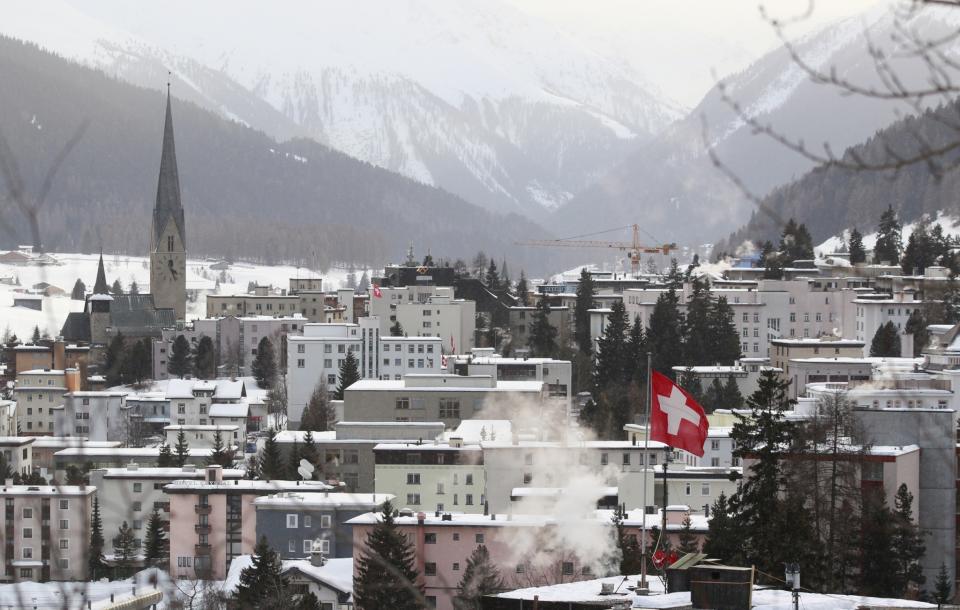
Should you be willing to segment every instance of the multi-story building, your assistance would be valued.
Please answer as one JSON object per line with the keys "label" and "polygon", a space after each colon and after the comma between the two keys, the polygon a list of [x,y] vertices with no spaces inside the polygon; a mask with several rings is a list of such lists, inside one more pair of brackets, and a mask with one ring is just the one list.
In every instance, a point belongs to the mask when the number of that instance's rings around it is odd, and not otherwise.
{"label": "multi-story building", "polygon": [[[32,445],[33,453],[33,465],[34,471],[39,472],[43,477],[48,479],[52,477],[59,481],[63,481],[63,470],[72,463],[66,460],[61,465],[60,472],[57,472],[57,463],[56,454],[65,449],[71,448],[80,450],[78,455],[82,455],[85,450],[96,451],[114,449],[119,448],[123,443],[119,441],[89,441],[85,438],[73,436],[42,436],[34,438]],[[74,459],[72,464],[80,467],[86,465],[86,459],[79,457]]]}
{"label": "multi-story building", "polygon": [[91,441],[118,441],[129,442],[131,437],[125,402],[125,393],[106,391],[77,391],[64,394],[62,407],[55,408],[54,427],[54,435],[60,437],[72,436],[83,437]]}
{"label": "multi-story building", "polygon": [[214,447],[218,434],[224,446],[243,446],[245,439],[246,431],[240,425],[234,424],[223,425],[215,424],[207,424],[205,425],[170,425],[165,428],[166,438],[166,443],[172,447],[176,445],[181,432],[183,433],[191,449],[209,449]]}
{"label": "multi-story building", "polygon": [[3,500],[3,537],[2,554],[3,572],[0,580],[10,582],[33,581],[87,581],[87,545],[93,497],[96,490],[91,486],[42,486],[4,485],[0,490],[0,496]]}
{"label": "multi-story building", "polygon": [[[72,465],[91,469],[100,468],[118,468],[135,461],[143,467],[154,467],[158,466],[160,447],[123,447],[117,446],[113,443],[84,443],[80,445],[66,447],[55,452],[53,458],[53,471],[58,480],[63,480],[67,468]],[[209,448],[191,448],[186,463],[198,466],[203,466],[208,462],[213,450]]]}
{"label": "multi-story building", "polygon": [[213,404],[234,404],[244,402],[248,396],[244,381],[224,379],[210,380],[172,379],[167,382],[164,398],[169,402],[170,414],[169,424],[178,425],[210,425],[209,410]]}
{"label": "multi-story building", "polygon": [[451,428],[457,427],[462,420],[474,418],[483,412],[486,419],[512,419],[520,407],[538,409],[544,421],[562,419],[566,416],[565,410],[545,399],[544,382],[535,380],[513,381],[499,381],[488,375],[471,376],[451,375],[406,375],[400,380],[362,379],[346,389],[344,396],[344,419],[351,421],[441,421]]}
{"label": "multi-story building", "polygon": [[272,292],[269,286],[255,286],[253,293],[230,295],[223,295],[207,294],[206,299],[206,317],[211,318],[219,316],[274,315],[290,315],[300,312],[300,297],[296,295],[288,295],[285,290],[278,293]]}
{"label": "multi-story building", "polygon": [[33,449],[34,437],[5,436],[0,438],[0,456],[2,456],[4,464],[10,468],[12,472],[27,475],[32,473],[34,464],[33,461]]}
{"label": "multi-story building", "polygon": [[442,339],[442,349],[444,353],[455,353],[459,350],[467,351],[475,346],[476,304],[472,301],[454,298],[453,287],[426,285],[412,285],[398,288],[381,288],[381,296],[370,299],[370,315],[379,319],[381,335],[389,335],[391,329],[398,321],[407,337],[438,337]]}
{"label": "multi-story building", "polygon": [[911,356],[913,352],[913,335],[905,332],[906,324],[912,312],[924,309],[924,303],[915,299],[912,289],[892,295],[882,294],[862,294],[853,301],[856,308],[856,319],[855,338],[864,343],[862,356],[868,356],[871,342],[879,328],[888,322],[892,322],[897,329],[900,340],[902,356]]}
{"label": "multi-story building", "polygon": [[460,375],[488,375],[499,381],[533,380],[544,382],[548,398],[562,399],[566,406],[570,404],[572,397],[572,365],[570,361],[536,357],[514,358],[504,357],[494,353],[492,348],[474,348],[470,354],[447,357],[446,371]]}
{"label": "multi-story building", "polygon": [[[509,329],[515,349],[519,351],[527,349],[527,342],[532,333],[537,308],[533,306],[512,306],[508,311]],[[562,345],[570,341],[574,308],[565,306],[551,306],[549,308],[548,320],[553,327],[557,329],[557,342]]]}
{"label": "multi-story building", "polygon": [[324,492],[332,489],[329,485],[315,481],[293,481],[223,480],[223,469],[218,466],[207,466],[203,480],[176,480],[164,487],[170,502],[170,574],[178,578],[193,578],[202,577],[215,580],[224,580],[233,557],[252,553],[256,540],[256,512],[253,502],[259,496],[287,492]]}
{"label": "multi-story building", "polygon": [[791,360],[815,358],[861,358],[863,354],[864,342],[857,340],[823,336],[819,338],[800,338],[776,339],[771,342],[770,354],[771,366],[781,370],[781,376],[792,381],[793,372],[789,365]]}
{"label": "multi-story building", "polygon": [[158,440],[164,437],[164,428],[170,424],[170,401],[167,397],[165,392],[149,392],[125,395],[125,414],[128,428],[131,432],[129,442],[130,446],[141,446],[149,440]]}
{"label": "multi-story building", "polygon": [[[176,480],[203,480],[206,475],[204,470],[191,464],[181,467],[141,467],[134,461],[122,467],[94,469],[89,472],[90,485],[96,489],[104,536],[109,539],[116,535],[123,522],[127,522],[136,535],[136,547],[140,547],[146,532],[146,527],[154,508],[159,509],[161,517],[165,522],[169,520],[170,501],[163,487]],[[241,470],[227,469],[223,471],[223,480],[243,479],[245,472]]]}
{"label": "multi-story building", "polygon": [[807,358],[793,358],[788,361],[791,382],[788,392],[792,398],[806,395],[806,384],[827,382],[836,383],[843,383],[869,380],[872,374],[873,364],[869,359],[861,358],[833,356]]}
{"label": "multi-story building", "polygon": [[13,436],[17,434],[16,410],[17,406],[16,401],[0,399],[0,436]]}
{"label": "multi-story building", "polygon": [[461,439],[451,438],[449,442],[384,443],[374,446],[376,487],[377,492],[392,494],[397,498],[395,505],[415,510],[436,511],[447,510],[468,513],[483,513],[485,509],[485,477],[482,448],[478,445],[465,445]]}
{"label": "multi-story building", "polygon": [[54,431],[54,408],[63,404],[64,393],[80,390],[79,370],[75,369],[58,370],[50,369],[35,369],[18,373],[14,394],[17,404],[17,424],[22,435],[52,435]]}
{"label": "multi-story building", "polygon": [[371,378],[400,380],[405,374],[437,374],[442,372],[442,340],[438,337],[403,337],[381,336],[380,341],[380,351],[381,355],[379,369]]}
{"label": "multi-story building", "polygon": [[780,371],[770,366],[770,360],[766,357],[750,358],[736,360],[733,365],[695,366],[690,367],[682,366],[674,366],[673,370],[677,379],[682,379],[691,374],[699,380],[702,388],[706,389],[716,380],[725,385],[732,376],[742,396],[747,397],[756,391],[761,373],[766,370]]}
{"label": "multi-story building", "polygon": [[258,497],[253,501],[256,512],[256,538],[265,537],[272,548],[276,550],[282,559],[293,559],[309,557],[315,546],[326,558],[347,558],[353,555],[352,528],[346,521],[365,513],[379,511],[385,501],[395,498],[390,494],[338,493],[309,493],[287,492]]}
{"label": "multi-story building", "polygon": [[88,363],[90,350],[89,346],[66,343],[60,340],[47,343],[33,344],[21,344],[7,350],[12,352],[14,366],[11,372],[15,374],[30,370],[44,369],[63,370],[69,368],[79,369]]}

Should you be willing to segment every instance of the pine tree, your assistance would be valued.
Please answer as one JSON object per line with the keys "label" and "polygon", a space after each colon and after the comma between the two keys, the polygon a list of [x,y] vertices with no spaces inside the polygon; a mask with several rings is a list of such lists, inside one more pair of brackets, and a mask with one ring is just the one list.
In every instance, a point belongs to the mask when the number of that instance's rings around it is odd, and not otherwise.
{"label": "pine tree", "polygon": [[640,545],[637,540],[635,535],[627,534],[626,529],[623,524],[627,514],[625,507],[621,504],[616,507],[612,516],[611,521],[616,531],[616,541],[620,554],[619,573],[624,575],[633,574],[639,574],[642,570],[642,553]]}
{"label": "pine tree", "polygon": [[41,338],[41,333],[38,325],[35,325],[35,328],[33,329],[31,341],[34,345],[38,344]]}
{"label": "pine tree", "polygon": [[73,288],[71,292],[71,299],[83,301],[85,298],[86,293],[86,289],[85,285],[82,280],[78,278],[75,283]]}
{"label": "pine tree", "polygon": [[851,230],[849,238],[849,259],[851,264],[866,263],[866,252],[863,243],[863,235],[855,228]]}
{"label": "pine tree", "polygon": [[708,532],[703,547],[703,552],[712,558],[718,559],[725,563],[734,564],[741,562],[742,554],[740,535],[737,529],[737,524],[733,517],[733,512],[726,495],[722,492],[712,505],[710,513],[711,517],[708,523]]}
{"label": "pine tree", "polygon": [[164,468],[176,466],[176,460],[170,447],[165,441],[160,447],[157,464],[157,466]]}
{"label": "pine tree", "polygon": [[489,290],[495,293],[500,290],[500,278],[495,261],[491,258],[488,265],[485,278],[485,284]]}
{"label": "pine tree", "polygon": [[271,428],[265,441],[259,460],[261,479],[266,480],[283,480],[287,465],[283,462],[279,446],[276,440],[276,430]]}
{"label": "pine tree", "polygon": [[529,306],[529,289],[528,282],[523,269],[521,269],[521,273],[515,289],[519,305],[524,307]]}
{"label": "pine tree", "polygon": [[891,205],[881,216],[876,243],[874,250],[874,263],[887,262],[894,265],[899,264],[902,250],[902,227]]}
{"label": "pine tree", "polygon": [[123,289],[119,279],[115,279],[110,289],[111,294],[114,296],[118,296],[123,295]]}
{"label": "pine tree", "polygon": [[90,579],[97,580],[106,575],[107,568],[103,554],[105,543],[102,526],[102,520],[99,507],[99,499],[95,496],[94,498],[90,529],[91,532],[88,559],[88,567]]}
{"label": "pine tree", "polygon": [[913,358],[919,357],[929,342],[930,335],[927,328],[928,323],[922,309],[917,306],[911,313],[904,327],[904,333],[913,336]]}
{"label": "pine tree", "polygon": [[934,586],[934,598],[938,605],[938,609],[952,600],[952,584],[953,580],[947,571],[945,563],[942,562]]}
{"label": "pine tree", "polygon": [[343,400],[344,396],[344,391],[351,385],[360,380],[359,365],[358,361],[352,350],[348,350],[346,356],[339,368],[339,377],[338,384],[335,390],[334,397],[337,400]]}
{"label": "pine tree", "polygon": [[713,302],[709,287],[705,281],[694,277],[691,282],[691,293],[686,306],[686,314],[683,320],[683,363],[689,366],[696,366],[714,364],[715,360],[714,352],[715,346],[710,330],[710,321]]}
{"label": "pine tree", "polygon": [[676,289],[672,288],[660,294],[651,314],[649,326],[647,333],[647,342],[653,358],[653,368],[672,379],[676,378],[673,367],[681,364],[683,360],[683,319],[679,310],[679,298]]}
{"label": "pine tree", "polygon": [[105,374],[108,385],[117,385],[123,382],[125,341],[122,333],[118,332],[111,340],[109,345],[105,354],[104,367]]}
{"label": "pine tree", "polygon": [[628,380],[632,380],[641,388],[646,386],[647,370],[647,353],[648,349],[647,338],[641,318],[636,315],[630,328],[629,337],[627,343],[627,364],[628,368],[624,377]]}
{"label": "pine tree", "polygon": [[286,479],[295,481],[300,479],[299,470],[300,462],[302,458],[302,454],[297,440],[295,439],[288,458]]}
{"label": "pine tree", "polygon": [[177,438],[177,442],[174,450],[175,454],[175,465],[182,468],[186,463],[190,454],[190,449],[184,432],[182,429],[178,431]]}
{"label": "pine tree", "polygon": [[277,554],[269,545],[265,536],[261,536],[254,549],[250,566],[242,570],[235,596],[235,600],[238,606],[243,609],[269,608],[276,607],[284,600],[289,600],[288,582],[282,571],[282,564]]}
{"label": "pine tree", "polygon": [[596,288],[591,275],[584,266],[581,271],[576,293],[576,297],[574,309],[574,338],[579,352],[586,355],[594,353],[590,329],[590,315],[589,310],[595,307]]}
{"label": "pine tree", "polygon": [[627,375],[632,372],[627,343],[627,338],[629,331],[629,321],[622,301],[617,301],[611,307],[603,333],[597,342],[597,352],[592,395],[596,408],[592,424],[599,435],[603,438],[619,438],[622,434],[622,430],[629,418],[628,381]]}
{"label": "pine tree", "polygon": [[204,334],[199,340],[193,353],[193,368],[195,377],[199,379],[212,379],[216,377],[216,355],[213,340]]}
{"label": "pine tree", "polygon": [[860,594],[881,597],[901,597],[902,588],[898,572],[898,563],[894,547],[895,525],[893,514],[888,508],[883,492],[869,493],[865,501],[861,521],[862,525],[861,540],[861,562],[859,590]]}
{"label": "pine tree", "polygon": [[258,343],[256,355],[251,367],[251,372],[260,388],[268,389],[272,387],[277,375],[277,364],[273,345],[268,337],[263,337]]}
{"label": "pine tree", "polygon": [[397,527],[394,520],[392,504],[388,500],[383,506],[379,522],[368,534],[362,554],[356,560],[358,565],[354,582],[354,600],[358,609],[369,610],[390,608],[397,610],[419,610],[425,603],[417,582],[417,573],[414,567],[414,551],[409,540]]}
{"label": "pine tree", "polygon": [[139,294],[139,286],[135,280],[131,280],[131,282],[129,290],[129,294],[134,295]]}
{"label": "pine tree", "polygon": [[703,394],[703,399],[698,401],[707,413],[711,413],[717,409],[726,408],[725,401],[724,388],[719,379],[715,377],[708,388]]}
{"label": "pine tree", "polygon": [[678,384],[689,393],[700,404],[706,408],[707,395],[704,391],[700,378],[693,372],[692,368],[688,367],[683,374]]}
{"label": "pine tree", "polygon": [[683,554],[699,552],[699,546],[697,542],[696,537],[692,530],[692,523],[689,514],[685,515],[679,535],[679,540],[678,551]]}
{"label": "pine tree", "polygon": [[224,443],[222,435],[219,429],[215,431],[211,453],[206,460],[207,465],[218,465],[225,469],[232,467],[234,460],[234,451],[232,446],[228,446]]}
{"label": "pine tree", "polygon": [[721,296],[716,301],[710,311],[708,325],[708,334],[712,348],[713,361],[705,363],[709,365],[716,364],[730,366],[741,357],[741,346],[737,328],[734,322],[734,312],[726,298]]}
{"label": "pine tree", "polygon": [[920,561],[926,550],[923,542],[922,533],[914,522],[912,508],[913,496],[905,484],[900,484],[894,499],[894,508],[893,512],[894,522],[893,549],[898,567],[896,575],[904,594],[913,585],[919,586],[924,584],[926,579],[922,572]]}
{"label": "pine tree", "polygon": [[151,376],[151,353],[152,349],[149,337],[136,341],[127,347],[124,352],[124,356],[123,377],[128,381],[132,381],[138,384]]}
{"label": "pine tree", "polygon": [[335,413],[329,398],[329,392],[325,382],[322,380],[315,387],[307,404],[304,409],[300,424],[300,431],[309,430],[322,432],[331,430],[335,419]]}
{"label": "pine tree", "polygon": [[395,321],[393,325],[390,328],[390,335],[393,337],[400,337],[404,336],[404,329],[399,321]]}
{"label": "pine tree", "polygon": [[322,467],[319,450],[316,446],[312,431],[308,430],[304,436],[304,447],[302,453],[303,459],[305,459],[317,468]]}
{"label": "pine tree", "polygon": [[118,566],[125,568],[130,566],[136,557],[135,535],[127,521],[124,521],[119,528],[117,537],[113,540],[114,559]]}
{"label": "pine tree", "polygon": [[550,308],[544,295],[538,302],[534,316],[530,334],[528,338],[528,345],[534,357],[555,357],[558,349],[557,340],[558,330],[549,321]]}
{"label": "pine tree", "polygon": [[901,353],[901,347],[899,335],[897,328],[892,321],[889,321],[878,328],[871,342],[870,353],[870,357],[900,357]]}
{"label": "pine tree", "polygon": [[495,594],[507,589],[506,584],[500,575],[496,565],[492,562],[488,551],[485,545],[479,545],[471,554],[468,560],[455,597],[453,601],[454,610],[481,610],[481,599],[487,595]]}
{"label": "pine tree", "polygon": [[148,565],[160,566],[165,562],[168,557],[169,540],[166,537],[164,523],[160,514],[159,508],[155,506],[148,520],[145,537],[145,559]]}
{"label": "pine tree", "polygon": [[724,404],[723,408],[732,409],[742,409],[744,402],[744,400],[738,384],[732,373],[728,378],[722,393]]}
{"label": "pine tree", "polygon": [[189,374],[191,370],[190,353],[190,345],[188,340],[181,334],[176,337],[171,348],[170,356],[168,360],[168,369],[169,373],[182,379],[185,375]]}

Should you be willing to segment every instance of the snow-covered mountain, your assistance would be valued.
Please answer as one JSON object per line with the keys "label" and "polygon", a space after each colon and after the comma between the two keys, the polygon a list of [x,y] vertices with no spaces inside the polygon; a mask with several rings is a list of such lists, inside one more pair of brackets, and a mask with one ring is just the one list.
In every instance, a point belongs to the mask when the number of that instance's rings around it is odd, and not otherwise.
{"label": "snow-covered mountain", "polygon": [[648,87],[632,67],[583,47],[554,27],[499,0],[372,0],[346,3],[238,1],[131,3],[120,0],[36,0],[19,6],[0,20],[0,33],[32,41],[70,59],[100,68],[127,81],[157,88],[166,81],[165,68],[174,72],[174,93],[281,138],[306,135],[358,158],[442,188],[498,211],[518,211],[535,217],[565,201],[683,113],[682,109]]}
{"label": "snow-covered mountain", "polygon": [[[751,202],[712,164],[707,147],[711,146],[721,160],[754,194],[761,196],[812,169],[815,164],[744,124],[724,99],[720,89],[715,87],[684,120],[678,121],[556,212],[547,226],[561,234],[584,229],[583,218],[602,216],[606,226],[642,221],[647,230],[663,240],[690,243],[713,239],[748,220],[753,209]],[[835,88],[813,82],[783,48],[765,55],[743,72],[725,79],[726,92],[751,116],[822,154],[824,142],[836,153],[865,140],[903,116],[915,113],[906,103],[843,94]],[[815,69],[829,73],[833,66],[842,77],[867,87],[882,86],[867,48],[871,42],[891,54],[891,68],[907,87],[928,83],[930,74],[920,59],[896,56],[904,48],[893,40],[902,35],[897,28],[917,32],[930,41],[960,29],[960,11],[929,8],[898,22],[894,10],[884,4],[854,18],[845,19],[795,41],[798,54]],[[960,45],[954,36],[949,52],[954,60],[960,58]],[[960,72],[953,71],[954,82],[960,82]],[[931,105],[944,100],[929,98]]]}

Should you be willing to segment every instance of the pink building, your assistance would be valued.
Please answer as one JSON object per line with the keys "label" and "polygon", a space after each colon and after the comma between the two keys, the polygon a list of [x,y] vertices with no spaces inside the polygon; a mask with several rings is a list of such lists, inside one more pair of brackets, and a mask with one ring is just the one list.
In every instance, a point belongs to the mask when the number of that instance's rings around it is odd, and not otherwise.
{"label": "pink building", "polygon": [[[494,564],[499,566],[501,575],[511,588],[516,588],[568,582],[595,578],[598,571],[616,570],[616,563],[609,554],[613,549],[613,529],[609,519],[600,514],[610,511],[598,511],[595,519],[578,519],[566,525],[552,517],[535,515],[413,514],[405,511],[396,518],[396,523],[412,542],[416,551],[416,567],[427,602],[442,610],[452,610],[454,597],[469,557],[479,545],[485,545]],[[354,562],[355,577],[368,534],[379,521],[379,513],[365,513],[346,522],[353,526]]]}
{"label": "pink building", "polygon": [[316,481],[289,481],[223,480],[221,466],[210,466],[205,469],[206,475],[203,480],[177,480],[163,487],[170,499],[170,558],[169,573],[176,578],[203,578],[222,580],[226,577],[231,560],[239,555],[252,553],[256,542],[256,512],[253,501],[259,496],[284,492],[318,492],[332,489],[329,485]]}

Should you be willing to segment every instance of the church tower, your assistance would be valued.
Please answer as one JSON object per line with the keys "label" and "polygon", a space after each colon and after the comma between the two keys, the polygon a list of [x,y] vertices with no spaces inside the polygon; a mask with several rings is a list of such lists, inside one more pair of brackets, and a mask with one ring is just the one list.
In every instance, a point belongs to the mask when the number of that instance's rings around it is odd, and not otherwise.
{"label": "church tower", "polygon": [[168,83],[166,109],[159,177],[155,207],[153,211],[150,256],[150,289],[156,308],[174,308],[177,320],[184,320],[186,312],[186,253],[184,212],[181,204],[180,189],[174,142],[170,95]]}

